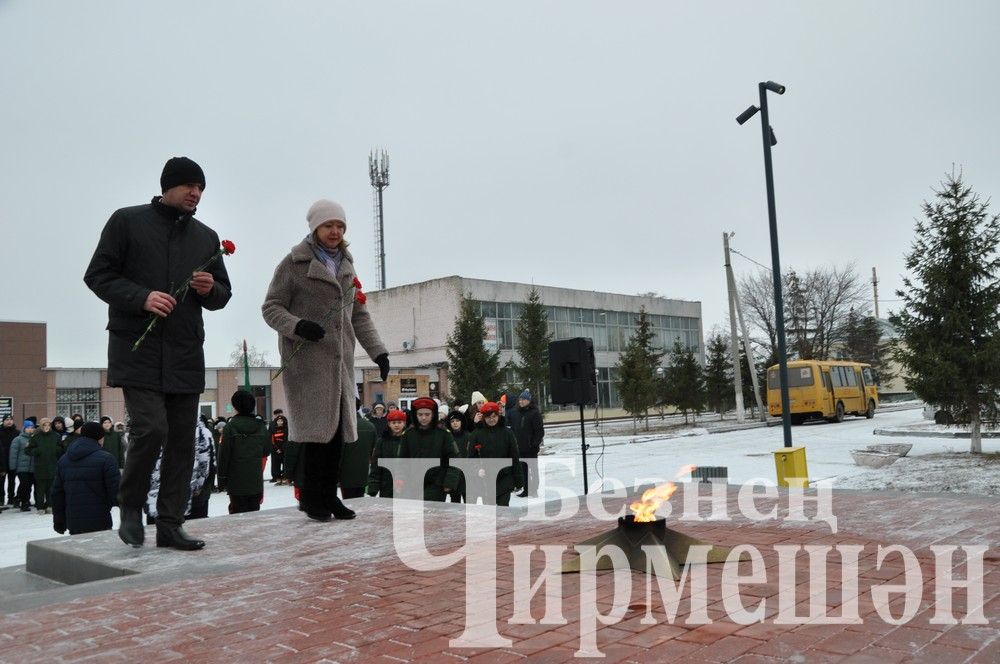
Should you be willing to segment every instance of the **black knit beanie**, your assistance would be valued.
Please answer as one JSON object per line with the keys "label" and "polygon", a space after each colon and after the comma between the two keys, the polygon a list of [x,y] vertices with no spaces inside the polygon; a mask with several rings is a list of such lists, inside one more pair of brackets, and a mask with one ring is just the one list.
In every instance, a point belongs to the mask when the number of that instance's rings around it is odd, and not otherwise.
{"label": "black knit beanie", "polygon": [[98,441],[104,437],[105,433],[102,425],[97,422],[90,421],[83,424],[81,431],[81,436]]}
{"label": "black knit beanie", "polygon": [[237,413],[241,415],[253,415],[256,407],[256,400],[252,394],[244,390],[237,390],[231,398],[231,402]]}
{"label": "black knit beanie", "polygon": [[161,191],[165,192],[169,189],[179,185],[194,183],[200,183],[204,189],[206,183],[205,176],[201,167],[194,161],[186,157],[173,157],[166,162],[160,177]]}

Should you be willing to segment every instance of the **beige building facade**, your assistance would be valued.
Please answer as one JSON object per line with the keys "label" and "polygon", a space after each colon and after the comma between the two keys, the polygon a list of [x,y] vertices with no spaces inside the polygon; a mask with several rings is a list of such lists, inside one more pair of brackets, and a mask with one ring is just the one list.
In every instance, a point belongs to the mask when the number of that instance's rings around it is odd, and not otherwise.
{"label": "beige building facade", "polygon": [[614,382],[617,378],[614,367],[634,328],[640,308],[645,308],[654,328],[654,344],[665,349],[671,348],[676,339],[694,350],[704,363],[703,332],[700,302],[589,291],[575,289],[451,276],[367,293],[367,307],[389,353],[392,374],[384,384],[380,379],[375,365],[359,346],[355,356],[356,377],[365,405],[383,401],[404,406],[417,395],[468,401],[471,395],[451,395],[448,388],[446,347],[448,335],[453,331],[463,294],[477,302],[484,317],[487,334],[484,344],[490,349],[499,349],[501,366],[517,358],[514,328],[532,288],[536,288],[547,311],[550,331],[554,340],[589,336],[594,342],[600,400],[605,407],[616,408],[620,402]]}

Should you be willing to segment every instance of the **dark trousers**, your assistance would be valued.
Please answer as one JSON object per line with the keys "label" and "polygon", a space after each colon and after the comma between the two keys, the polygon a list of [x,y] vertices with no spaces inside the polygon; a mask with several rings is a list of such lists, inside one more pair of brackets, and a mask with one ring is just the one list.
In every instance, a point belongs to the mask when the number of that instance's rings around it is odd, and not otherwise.
{"label": "dark trousers", "polygon": [[34,489],[35,507],[40,510],[51,508],[49,501],[53,479],[51,478],[34,478]]}
{"label": "dark trousers", "polygon": [[230,514],[260,511],[260,504],[264,494],[258,494],[247,496],[230,496],[230,501],[228,509]]}
{"label": "dark trousers", "polygon": [[8,503],[13,503],[16,495],[15,488],[15,484],[17,477],[17,472],[9,472],[7,475],[6,484],[7,488],[6,493]]}
{"label": "dark trousers", "polygon": [[187,518],[189,519],[208,518],[209,503],[212,493],[212,486],[207,479],[202,490],[198,495],[192,497],[191,502],[191,506]]}
{"label": "dark trousers", "polygon": [[275,451],[271,451],[270,457],[271,479],[274,480],[282,479],[283,477],[282,471],[283,471],[282,465],[283,459],[283,455]]}
{"label": "dark trousers", "polygon": [[[531,464],[536,466],[536,472],[530,472],[528,461],[521,461],[521,465],[525,484],[524,488],[530,496],[537,496],[539,480],[537,473],[537,464]],[[533,461],[536,459],[532,457]]]}
{"label": "dark trousers", "polygon": [[300,464],[302,481],[301,494],[305,500],[310,501],[314,500],[321,501],[330,496],[336,497],[342,449],[342,437],[339,428],[333,438],[327,443],[302,443],[302,454],[303,458]]}
{"label": "dark trousers", "polygon": [[352,487],[348,488],[344,487],[341,487],[340,491],[343,498],[346,499],[362,497],[364,494],[364,487]]}
{"label": "dark trousers", "polygon": [[150,485],[150,478],[161,449],[163,453],[160,471],[160,484],[157,502],[157,521],[167,525],[178,526],[184,523],[184,513],[188,502],[194,459],[195,433],[199,394],[168,394],[144,388],[125,387],[123,391],[130,420],[129,448],[119,490],[119,505],[124,509],[141,509],[146,500]]}
{"label": "dark trousers", "polygon": [[18,481],[18,485],[16,495],[16,501],[19,506],[26,506],[30,505],[31,491],[33,484],[33,473],[29,472],[18,472],[16,475]]}

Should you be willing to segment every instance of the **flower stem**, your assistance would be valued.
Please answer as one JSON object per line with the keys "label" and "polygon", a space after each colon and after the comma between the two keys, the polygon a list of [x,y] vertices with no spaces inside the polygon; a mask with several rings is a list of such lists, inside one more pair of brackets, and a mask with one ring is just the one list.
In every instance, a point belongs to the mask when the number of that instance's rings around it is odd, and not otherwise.
{"label": "flower stem", "polygon": [[[271,379],[272,383],[285,369],[291,360],[307,342],[301,338],[296,344],[287,358],[283,361],[281,366]],[[350,290],[352,296],[347,303],[338,308],[332,308],[320,321],[321,324],[330,321],[334,314],[338,313],[354,302],[353,294],[357,287],[352,286]]]}

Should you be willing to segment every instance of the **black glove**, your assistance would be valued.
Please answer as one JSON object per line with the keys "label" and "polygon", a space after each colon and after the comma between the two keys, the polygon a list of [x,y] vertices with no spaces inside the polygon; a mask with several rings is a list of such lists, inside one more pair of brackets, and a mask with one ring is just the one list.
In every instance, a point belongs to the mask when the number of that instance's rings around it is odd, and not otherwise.
{"label": "black glove", "polygon": [[296,335],[306,340],[315,342],[321,340],[325,335],[325,331],[322,326],[315,322],[305,319],[301,319],[296,325],[294,331]]}
{"label": "black glove", "polygon": [[378,365],[380,372],[381,380],[385,381],[389,373],[390,367],[388,355],[384,353],[374,358],[374,362]]}

